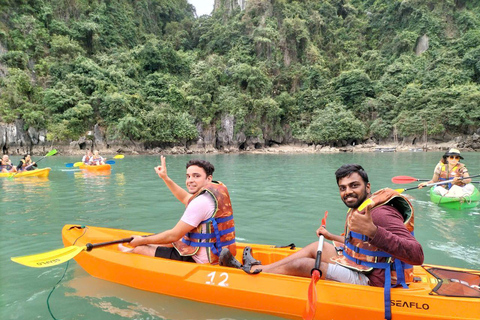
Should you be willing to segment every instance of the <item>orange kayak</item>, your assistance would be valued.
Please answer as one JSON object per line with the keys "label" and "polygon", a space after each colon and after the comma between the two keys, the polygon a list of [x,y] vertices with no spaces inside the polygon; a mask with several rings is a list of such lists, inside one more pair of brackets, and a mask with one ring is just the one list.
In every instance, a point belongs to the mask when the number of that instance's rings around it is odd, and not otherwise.
{"label": "orange kayak", "polygon": [[[89,252],[81,252],[75,258],[79,265],[92,276],[142,290],[223,306],[269,314],[290,319],[301,319],[307,302],[307,293],[311,279],[307,278],[263,273],[256,275],[249,275],[238,269],[210,265],[176,261],[120,252],[116,245],[95,248]],[[439,296],[431,291],[442,282],[426,270],[433,267],[446,268],[454,272],[469,272],[478,278],[480,271],[426,265],[414,267],[415,281],[408,289],[392,288],[391,293],[392,320],[478,319],[480,312],[480,298]],[[317,305],[316,320],[342,320],[346,319],[369,320],[384,319],[384,288],[346,284],[320,279],[317,284]],[[64,246],[71,246],[77,239],[76,246],[83,246],[88,243],[106,242],[148,233],[88,226],[83,236],[84,229],[76,228],[70,229],[71,225],[65,225],[62,231]],[[265,264],[274,262],[295,252],[300,249],[280,248],[267,245],[245,244],[239,243],[236,257],[240,260],[245,245],[251,246],[254,257]]]}
{"label": "orange kayak", "polygon": [[43,178],[48,177],[49,173],[51,170],[51,168],[43,168],[41,169],[37,169],[29,171],[23,171],[16,173],[15,172],[11,173],[0,173],[0,177],[10,177],[10,176],[14,178],[29,177],[38,177]]}
{"label": "orange kayak", "polygon": [[80,165],[79,168],[84,170],[93,171],[106,171],[111,170],[111,165],[109,164],[105,164],[103,165]]}

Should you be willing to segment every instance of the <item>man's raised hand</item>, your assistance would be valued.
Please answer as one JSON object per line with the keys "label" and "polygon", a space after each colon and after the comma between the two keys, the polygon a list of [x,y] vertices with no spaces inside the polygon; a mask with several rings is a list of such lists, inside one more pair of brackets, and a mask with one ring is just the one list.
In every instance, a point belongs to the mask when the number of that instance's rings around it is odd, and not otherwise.
{"label": "man's raised hand", "polygon": [[167,175],[166,161],[164,156],[162,154],[161,159],[161,165],[156,167],[155,166],[155,171],[159,176],[161,178],[165,180],[168,176]]}

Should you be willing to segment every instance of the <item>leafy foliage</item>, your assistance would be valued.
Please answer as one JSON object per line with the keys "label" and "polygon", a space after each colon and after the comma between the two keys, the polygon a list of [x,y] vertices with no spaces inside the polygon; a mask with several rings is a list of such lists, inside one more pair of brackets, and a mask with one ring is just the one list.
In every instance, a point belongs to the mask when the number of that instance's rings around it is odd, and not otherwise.
{"label": "leafy foliage", "polygon": [[[94,1],[74,0],[67,1],[31,0],[27,1],[4,1],[0,6],[4,18],[0,24],[0,120],[8,123],[22,118],[27,127],[47,128],[49,139],[61,140],[76,139],[100,123],[116,138],[153,143],[185,143],[198,138],[198,127],[218,129],[225,116],[233,117],[234,131],[248,137],[265,139],[292,134],[298,139],[312,143],[341,143],[369,138],[388,139],[395,133],[405,136],[438,135],[445,131],[451,134],[472,134],[480,125],[480,5],[477,1],[391,1],[379,0],[271,1],[249,0],[244,11],[227,7],[228,0],[210,16],[195,18],[192,6],[185,0]],[[415,49],[421,44],[426,52],[416,54]]]}

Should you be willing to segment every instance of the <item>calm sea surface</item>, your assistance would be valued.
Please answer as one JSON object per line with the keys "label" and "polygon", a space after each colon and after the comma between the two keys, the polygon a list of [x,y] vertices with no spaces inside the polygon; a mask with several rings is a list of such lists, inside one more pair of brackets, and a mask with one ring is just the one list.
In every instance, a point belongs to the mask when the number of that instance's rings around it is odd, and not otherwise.
{"label": "calm sea surface", "polygon": [[[65,163],[79,161],[79,158],[57,156],[44,159],[39,166],[52,168],[49,178],[44,181],[36,178],[8,180],[3,177],[0,182],[0,319],[51,319],[46,302],[48,294],[64,273],[65,265],[42,269],[27,268],[10,261],[10,257],[38,253],[63,247],[60,233],[63,225],[69,223],[143,231],[158,232],[173,227],[185,209],[172,195],[152,168],[159,164],[159,156],[127,156],[122,160],[117,160],[109,176],[88,175],[65,167]],[[346,209],[339,196],[334,175],[335,170],[344,163],[359,163],[368,171],[373,191],[385,187],[402,188],[415,185],[392,185],[391,178],[399,174],[429,179],[442,153],[394,153],[266,155],[243,154],[231,155],[167,156],[168,175],[180,185],[184,186],[185,164],[189,159],[199,158],[211,161],[216,167],[214,178],[223,182],[228,186],[233,204],[238,240],[245,242],[284,245],[293,242],[300,247],[316,240],[315,232],[326,209],[330,212],[327,224],[329,231],[339,234],[343,229]],[[164,319],[186,320],[229,319],[279,319],[270,316],[193,302],[142,291],[111,283],[91,277],[72,260],[62,281],[49,300],[51,310],[57,319],[135,319],[139,320]],[[441,208],[430,203],[427,190],[409,190],[416,212],[414,233],[423,246],[427,263],[469,268],[480,270],[480,208],[460,212]],[[480,174],[480,153],[464,153],[465,162],[471,175]]]}

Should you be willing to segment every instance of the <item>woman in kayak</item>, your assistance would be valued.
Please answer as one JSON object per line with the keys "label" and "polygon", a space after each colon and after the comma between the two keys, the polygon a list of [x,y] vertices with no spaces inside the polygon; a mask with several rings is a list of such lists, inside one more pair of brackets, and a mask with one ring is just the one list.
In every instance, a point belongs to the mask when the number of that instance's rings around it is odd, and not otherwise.
{"label": "woman in kayak", "polygon": [[0,172],[5,173],[11,172],[15,172],[17,171],[16,167],[13,166],[10,160],[8,155],[4,154],[6,155],[3,155],[1,160],[0,161]]}
{"label": "woman in kayak", "polygon": [[444,154],[434,170],[433,178],[427,182],[423,182],[419,184],[420,189],[429,184],[444,181],[452,181],[449,183],[435,186],[433,191],[442,196],[458,196],[471,195],[474,190],[474,186],[470,183],[472,179],[468,179],[469,175],[466,166],[462,163],[460,163],[460,159],[464,159],[460,154],[460,150],[452,148]]}
{"label": "woman in kayak", "polygon": [[99,155],[99,151],[98,150],[94,150],[93,155],[90,159],[90,165],[104,165],[106,159]]}
{"label": "woman in kayak", "polygon": [[91,164],[90,163],[90,161],[93,157],[93,154],[90,149],[87,149],[85,154],[82,159],[82,162],[87,165]]}
{"label": "woman in kayak", "polygon": [[34,170],[37,165],[36,163],[32,161],[31,156],[28,154],[21,159],[17,167],[17,172],[24,171],[29,171]]}

